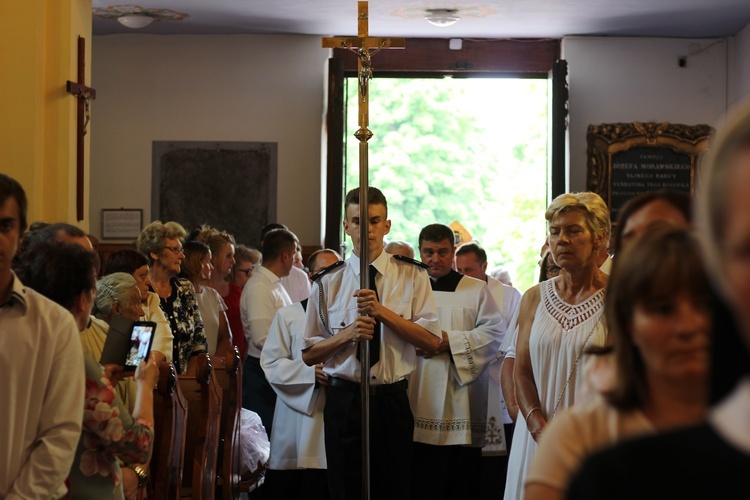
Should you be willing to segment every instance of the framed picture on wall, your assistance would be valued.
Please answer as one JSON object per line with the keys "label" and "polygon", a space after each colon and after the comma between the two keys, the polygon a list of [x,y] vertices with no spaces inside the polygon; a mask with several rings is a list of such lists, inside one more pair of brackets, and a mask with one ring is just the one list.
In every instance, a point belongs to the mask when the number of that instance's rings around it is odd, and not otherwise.
{"label": "framed picture on wall", "polygon": [[102,209],[102,239],[125,239],[132,240],[138,238],[143,226],[143,211],[140,209],[128,209],[123,208],[119,209]]}
{"label": "framed picture on wall", "polygon": [[620,208],[631,198],[648,191],[668,189],[695,195],[697,172],[704,154],[707,150],[709,138],[713,132],[713,128],[707,125],[690,126],[681,124],[632,122],[589,125],[587,133],[587,189],[600,195],[609,207],[611,220],[616,222]]}

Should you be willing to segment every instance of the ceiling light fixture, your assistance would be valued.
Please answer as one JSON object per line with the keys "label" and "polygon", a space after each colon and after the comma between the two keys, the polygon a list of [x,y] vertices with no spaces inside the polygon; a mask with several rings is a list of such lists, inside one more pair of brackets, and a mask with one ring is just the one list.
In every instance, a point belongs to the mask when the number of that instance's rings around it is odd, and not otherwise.
{"label": "ceiling light fixture", "polygon": [[439,27],[448,27],[460,20],[457,9],[427,9],[424,18],[430,23]]}
{"label": "ceiling light fixture", "polygon": [[149,25],[154,21],[154,17],[142,14],[130,14],[117,17],[117,21],[121,24],[129,28],[136,29],[142,28]]}

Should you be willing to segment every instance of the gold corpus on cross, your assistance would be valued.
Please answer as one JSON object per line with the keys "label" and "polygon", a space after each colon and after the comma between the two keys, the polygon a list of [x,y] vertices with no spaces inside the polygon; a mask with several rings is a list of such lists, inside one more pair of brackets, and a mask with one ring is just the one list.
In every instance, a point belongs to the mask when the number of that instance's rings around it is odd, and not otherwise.
{"label": "gold corpus on cross", "polygon": [[405,38],[394,38],[372,37],[368,36],[368,1],[358,1],[358,37],[327,37],[322,39],[322,48],[341,48],[349,50],[357,54],[358,62],[359,105],[358,110],[359,117],[358,124],[360,128],[355,135],[360,141],[367,141],[372,135],[369,131],[365,132],[361,129],[366,129],[369,124],[369,81],[372,77],[372,70],[371,57],[384,48],[405,48]]}
{"label": "gold corpus on cross", "polygon": [[[369,81],[372,77],[372,56],[384,48],[405,48],[405,38],[392,38],[370,37],[368,33],[368,1],[358,1],[358,37],[327,37],[322,40],[322,48],[343,48],[358,54],[358,120],[359,128],[354,135],[359,141],[359,211],[360,221],[369,221],[368,192],[369,181],[368,170],[368,141],[372,136],[372,132],[367,128],[369,124]],[[359,343],[359,359],[362,360],[360,374],[361,413],[362,418],[362,500],[370,500],[369,409],[369,384],[370,376],[369,355],[370,343],[366,340]],[[363,222],[359,226],[360,246],[359,250],[360,266],[360,289],[369,289],[369,267],[368,236],[369,224]]]}

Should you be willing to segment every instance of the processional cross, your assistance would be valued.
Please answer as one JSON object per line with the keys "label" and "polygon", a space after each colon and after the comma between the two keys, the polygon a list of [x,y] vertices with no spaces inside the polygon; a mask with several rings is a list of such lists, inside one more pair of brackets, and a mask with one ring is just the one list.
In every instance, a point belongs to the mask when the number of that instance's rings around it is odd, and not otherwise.
{"label": "processional cross", "polygon": [[[405,48],[405,38],[392,38],[368,37],[368,1],[358,1],[358,37],[327,37],[322,40],[322,48],[344,48],[356,53],[358,58],[358,129],[354,135],[359,141],[359,172],[360,246],[359,250],[360,264],[360,289],[369,289],[369,265],[368,244],[369,218],[368,195],[369,178],[368,173],[368,141],[374,134],[368,129],[369,121],[369,81],[372,77],[371,57],[383,48]],[[362,498],[366,500],[370,499],[369,414],[369,381],[370,377],[369,354],[369,340],[359,344],[361,365],[362,439]]]}
{"label": "processional cross", "polygon": [[85,38],[78,36],[78,69],[77,82],[68,81],[66,86],[67,92],[73,94],[77,99],[77,145],[76,168],[76,194],[77,220],[80,221],[84,219],[84,137],[87,132],[87,128],[90,117],[89,105],[91,100],[96,98],[96,90],[85,85]]}

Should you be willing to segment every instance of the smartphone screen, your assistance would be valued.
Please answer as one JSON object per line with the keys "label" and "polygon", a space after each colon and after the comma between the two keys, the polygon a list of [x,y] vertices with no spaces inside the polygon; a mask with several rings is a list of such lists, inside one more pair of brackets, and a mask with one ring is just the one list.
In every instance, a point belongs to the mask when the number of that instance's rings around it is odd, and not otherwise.
{"label": "smartphone screen", "polygon": [[151,349],[156,325],[152,322],[139,321],[133,323],[130,339],[130,348],[125,363],[125,371],[134,370],[144,361],[147,361]]}

